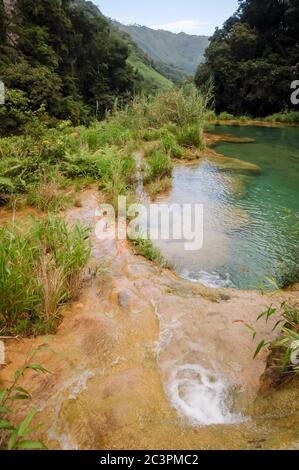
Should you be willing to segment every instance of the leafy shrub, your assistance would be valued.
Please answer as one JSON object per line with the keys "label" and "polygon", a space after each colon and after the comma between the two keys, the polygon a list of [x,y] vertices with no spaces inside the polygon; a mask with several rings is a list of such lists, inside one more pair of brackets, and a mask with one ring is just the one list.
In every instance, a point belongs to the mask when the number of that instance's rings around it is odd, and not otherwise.
{"label": "leafy shrub", "polygon": [[119,196],[124,195],[132,189],[135,183],[136,163],[134,157],[124,151],[120,151],[115,147],[108,147],[105,151],[101,153],[100,168],[100,188],[105,190],[109,201],[116,209]]}
{"label": "leafy shrub", "polygon": [[299,122],[299,112],[294,112],[296,111],[292,112],[287,112],[274,114],[265,118],[264,120],[266,121],[275,122],[287,123],[294,124],[298,124]]}
{"label": "leafy shrub", "polygon": [[[276,322],[273,331],[280,329],[280,335],[279,339],[273,340],[268,340],[263,339],[258,345],[254,354],[255,359],[263,350],[267,349],[271,352],[271,356],[269,358],[268,365],[276,370],[282,377],[280,378],[287,378],[291,375],[299,375],[299,364],[292,361],[292,356],[296,354],[299,350],[299,314],[298,305],[293,305],[283,302],[278,309],[272,305],[259,315],[257,319],[258,321],[263,319],[267,322],[274,317],[276,317]],[[253,339],[255,339],[257,334],[253,327],[247,325],[253,335]]]}
{"label": "leafy shrub", "polygon": [[94,152],[108,145],[117,145],[121,146],[126,144],[131,138],[131,133],[129,129],[121,126],[116,122],[108,119],[101,123],[96,122],[90,127],[83,130],[80,134],[80,143],[87,146],[90,151]]}
{"label": "leafy shrub", "polygon": [[237,119],[241,122],[244,123],[249,121],[250,119],[250,117],[245,115],[241,116]]}
{"label": "leafy shrub", "polygon": [[154,247],[154,246],[151,240],[143,239],[144,238],[139,238],[135,240],[131,240],[135,249],[136,253],[153,262],[164,268],[169,266],[168,265],[165,259],[161,254],[158,248]]}
{"label": "leafy shrub", "polygon": [[155,141],[160,139],[161,135],[161,133],[160,129],[145,129],[142,134],[142,139],[147,142]]}
{"label": "leafy shrub", "polygon": [[165,151],[173,158],[179,159],[183,157],[183,150],[178,144],[176,139],[174,135],[168,131],[164,132],[161,138],[161,142],[163,146]]}
{"label": "leafy shrub", "polygon": [[27,195],[27,204],[30,206],[35,207],[43,211],[47,211],[53,213],[58,212],[68,207],[72,204],[73,200],[71,193],[67,193],[59,187],[59,185],[54,181],[46,177],[41,180],[39,184],[31,187]]}
{"label": "leafy shrub", "polygon": [[0,177],[0,193],[4,193],[9,194],[14,193],[15,189],[15,186],[11,178],[4,177]]}
{"label": "leafy shrub", "polygon": [[150,183],[146,186],[146,190],[150,197],[154,198],[156,196],[160,194],[164,193],[170,189],[172,185],[172,179],[169,177],[164,177],[164,178],[156,180]]}
{"label": "leafy shrub", "polygon": [[34,219],[28,228],[17,225],[0,228],[0,330],[6,334],[31,333],[45,333],[53,330],[59,321],[58,310],[59,306],[73,297],[77,291],[82,270],[89,258],[90,252],[87,229],[79,225],[74,226],[71,230],[67,229],[65,221],[49,216],[44,220]]}
{"label": "leafy shrub", "polygon": [[60,166],[61,171],[64,176],[71,179],[81,177],[91,177],[97,180],[100,178],[99,157],[96,153],[91,153],[89,149],[81,147],[77,150],[72,152],[73,153],[67,152]]}
{"label": "leafy shrub", "polygon": [[161,179],[165,177],[171,176],[173,167],[170,156],[164,151],[158,147],[154,147],[154,148],[150,150],[148,154],[146,154],[147,158],[147,175],[144,182],[148,183],[157,179]]}
{"label": "leafy shrub", "polygon": [[193,83],[188,83],[181,87],[176,88],[157,96],[150,105],[148,110],[148,114],[149,125],[153,125],[155,127],[162,127],[166,124],[171,123],[181,127],[196,124],[203,127],[206,116],[208,104],[210,100],[210,93],[202,94]]}
{"label": "leafy shrub", "polygon": [[188,126],[181,129],[178,134],[177,139],[178,143],[183,146],[186,147],[194,147],[192,146],[198,147],[196,148],[202,147],[203,144],[199,129],[197,125],[192,125],[194,126]]}
{"label": "leafy shrub", "polygon": [[45,374],[49,372],[42,366],[34,361],[36,355],[41,351],[49,351],[48,346],[39,346],[31,351],[28,355],[24,363],[15,373],[11,384],[8,388],[0,389],[0,449],[15,450],[46,450],[45,445],[39,441],[28,440],[28,437],[40,428],[41,424],[32,426],[32,422],[37,414],[37,410],[32,409],[21,422],[16,424],[14,416],[14,412],[15,404],[19,401],[30,401],[31,397],[30,392],[19,385],[20,379],[23,378],[28,371],[33,371]]}
{"label": "leafy shrub", "polygon": [[219,115],[219,120],[227,121],[228,120],[233,120],[236,118],[233,115],[227,112],[221,112]]}
{"label": "leafy shrub", "polygon": [[215,112],[216,111],[210,110],[208,110],[206,114],[206,120],[209,121],[213,121],[217,120],[217,116]]}

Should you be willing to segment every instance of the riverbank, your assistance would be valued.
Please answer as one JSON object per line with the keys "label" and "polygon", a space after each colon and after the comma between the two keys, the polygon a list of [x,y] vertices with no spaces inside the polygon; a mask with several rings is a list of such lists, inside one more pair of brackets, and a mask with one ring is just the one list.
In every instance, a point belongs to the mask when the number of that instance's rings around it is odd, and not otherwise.
{"label": "riverbank", "polygon": [[266,120],[252,119],[249,118],[245,120],[234,118],[232,119],[211,119],[208,124],[219,126],[225,125],[230,126],[228,125],[235,126],[251,126],[276,128],[289,127],[295,127],[295,128],[299,127],[299,123],[297,122],[269,121]]}
{"label": "riverbank", "polygon": [[[298,440],[298,387],[295,383],[281,390],[267,391],[266,397],[259,394],[261,377],[266,367],[267,351],[263,352],[256,361],[251,358],[260,339],[274,337],[272,332],[273,322],[256,324],[256,318],[268,304],[279,305],[282,301],[293,302],[298,298],[298,285],[291,290],[268,294],[230,289],[212,289],[184,279],[134,254],[132,247],[124,242],[98,240],[94,235],[95,213],[100,200],[105,200],[105,190],[100,184],[100,192],[96,186],[76,192],[77,206],[57,214],[73,225],[76,221],[92,227],[92,255],[83,289],[78,299],[60,309],[62,321],[55,335],[7,341],[7,366],[0,373],[1,386],[9,384],[12,376],[32,348],[47,343],[54,352],[46,351],[40,353],[37,361],[51,373],[43,375],[31,371],[21,383],[33,396],[31,404],[39,410],[37,421],[46,423],[35,437],[44,441],[50,449],[271,449],[296,448]],[[207,157],[216,159],[216,168],[223,164],[226,172],[233,164],[243,171],[255,174],[260,171],[258,167],[224,156],[212,148],[222,142],[249,143],[253,140],[207,133],[205,137],[208,148],[204,150],[185,144],[184,152],[188,152],[194,164]],[[184,158],[175,158],[177,143],[168,130],[151,129],[142,139],[154,146],[158,135],[164,147],[163,159],[168,148],[174,163],[185,163]],[[161,155],[160,149],[154,154],[147,154],[137,166],[148,177],[143,164],[149,162],[154,182],[170,168],[168,159],[157,171],[156,161]],[[99,156],[92,137],[100,138],[98,129],[84,130],[84,140],[89,132],[89,151],[93,150],[92,164],[96,166]],[[14,419],[18,422],[28,413],[28,404],[19,403]],[[14,212],[14,217],[25,223],[30,212],[43,215],[37,210]],[[258,330],[254,344],[245,324],[253,325]],[[114,200],[118,189],[112,185],[108,187],[110,200]],[[186,127],[184,139],[198,137]],[[79,131],[69,137],[71,143],[81,137]],[[85,161],[80,157],[75,165],[83,166]],[[82,138],[79,150],[87,151]],[[6,222],[13,212],[4,211]],[[182,136],[175,131],[173,135],[181,142]],[[113,151],[106,163],[113,162]]]}
{"label": "riverbank", "polygon": [[[29,386],[33,397],[32,404],[40,410],[39,419],[47,425],[38,434],[51,449],[215,449],[293,448],[299,437],[293,422],[298,418],[297,400],[283,402],[286,410],[281,410],[281,403],[275,394],[255,401],[260,384],[259,380],[265,368],[266,353],[256,361],[251,360],[254,346],[244,323],[253,323],[264,305],[293,299],[299,292],[281,292],[272,296],[232,290],[214,290],[183,280],[167,270],[162,270],[153,264],[132,254],[130,248],[112,241],[101,242],[92,236],[93,248],[92,267],[106,266],[107,271],[93,276],[77,301],[64,309],[62,325],[51,341],[44,337],[9,343],[7,349],[7,367],[1,371],[1,380],[8,380],[31,348],[48,341],[55,353],[43,352],[38,361],[52,373],[44,376],[32,372],[24,382],[24,387]],[[192,427],[183,410],[182,404],[177,395],[182,393],[178,374],[189,372],[181,369],[187,363],[201,363],[220,382],[223,375],[233,387],[235,396],[234,411],[223,413],[225,423],[207,427]],[[97,192],[90,190],[82,194],[81,207],[70,210],[66,215],[69,223],[80,221],[92,224],[94,211],[98,205]],[[258,334],[257,341],[271,332],[271,324],[262,324],[257,325]],[[221,419],[221,404],[213,402],[217,419]],[[296,387],[284,393],[289,398],[299,395]],[[213,388],[210,383],[205,391],[207,401]],[[19,417],[26,413],[27,405],[18,409]],[[250,417],[243,422],[239,414]]]}

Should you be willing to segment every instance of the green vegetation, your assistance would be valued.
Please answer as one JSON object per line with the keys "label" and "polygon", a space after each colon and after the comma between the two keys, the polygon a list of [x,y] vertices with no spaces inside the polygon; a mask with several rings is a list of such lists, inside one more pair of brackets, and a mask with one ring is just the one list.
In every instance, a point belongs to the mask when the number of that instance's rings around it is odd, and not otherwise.
{"label": "green vegetation", "polygon": [[146,165],[147,163],[145,183],[148,183],[156,180],[160,180],[165,178],[171,176],[172,172],[173,166],[170,155],[164,152],[158,147],[154,147],[146,153]]}
{"label": "green vegetation", "polygon": [[128,63],[134,68],[143,79],[142,88],[153,91],[158,90],[166,90],[172,88],[173,84],[170,80],[161,74],[156,70],[148,64],[143,61],[136,55],[131,54],[128,59]]}
{"label": "green vegetation", "polygon": [[44,345],[32,350],[28,355],[23,365],[15,373],[11,384],[8,388],[0,389],[0,450],[48,450],[42,442],[33,440],[29,440],[29,436],[35,433],[43,425],[39,424],[32,425],[33,421],[38,413],[36,409],[32,409],[21,422],[15,423],[15,407],[18,401],[30,401],[32,394],[19,385],[20,379],[24,377],[28,371],[32,371],[45,374],[49,372],[43,366],[37,363],[33,362],[37,354],[42,351],[51,351],[48,347]]}
{"label": "green vegetation", "polygon": [[41,0],[16,0],[11,12],[6,11],[1,0],[0,7],[2,12],[1,19],[0,77],[6,86],[6,104],[0,108],[0,133],[4,135],[22,131],[25,124],[37,116],[50,123],[55,119],[70,119],[74,125],[89,122],[92,117],[104,118],[106,110],[112,108],[116,97],[126,100],[139,88],[140,78],[127,62],[129,51],[126,43],[94,5],[91,10],[88,2],[70,0],[45,2]]}
{"label": "green vegetation", "polygon": [[[182,158],[183,156],[184,151],[180,146],[178,143],[178,137],[177,137],[172,133],[168,130],[164,130],[166,131],[162,133],[161,139],[161,143],[165,151],[169,154],[171,158],[178,159]],[[198,132],[200,131],[197,128]]]}
{"label": "green vegetation", "polygon": [[51,175],[43,175],[37,185],[29,186],[26,201],[27,205],[31,206],[46,212],[56,213],[69,207],[74,204],[74,199],[72,191],[66,192],[65,184],[65,179],[58,173]]}
{"label": "green vegetation", "polygon": [[205,36],[198,36],[188,35],[184,33],[175,34],[168,31],[156,30],[143,26],[135,25],[124,25],[116,23],[118,28],[130,35],[139,48],[146,52],[151,59],[153,59],[160,72],[175,82],[186,79],[186,76],[190,76],[194,74],[199,63],[203,62],[204,53],[209,43],[209,38]]}
{"label": "green vegetation", "polygon": [[299,8],[298,0],[281,1],[265,0],[240,0],[237,12],[227,20],[222,29],[217,29],[206,52],[206,63],[199,67],[195,79],[197,85],[201,86],[212,79],[214,84],[216,112],[227,111],[235,116],[248,115],[255,117],[264,117],[292,107],[290,99],[291,92],[290,87],[292,81],[298,79],[298,50],[297,46],[298,34]]}
{"label": "green vegetation", "polygon": [[282,123],[291,124],[299,124],[299,114],[298,110],[297,112],[293,111],[295,112],[287,112],[274,114],[265,118],[265,121]]}
{"label": "green vegetation", "polygon": [[[254,357],[255,358],[265,349],[270,350],[270,355],[268,361],[268,367],[272,369],[279,376],[279,380],[284,380],[299,374],[299,362],[298,358],[299,354],[299,313],[298,306],[288,304],[287,302],[283,302],[280,306],[280,308],[276,308],[272,305],[259,315],[258,320],[265,319],[267,322],[274,317],[276,322],[272,331],[280,330],[280,335],[278,339],[268,341],[264,339],[260,342],[255,352]],[[253,337],[255,340],[257,334],[253,328],[249,326],[250,331],[253,333]]]}
{"label": "green vegetation", "polygon": [[242,115],[240,116],[229,113],[225,111],[218,114],[211,110],[207,115],[207,121],[232,121],[242,123],[248,123],[256,121],[261,122],[278,123],[286,124],[295,125],[299,124],[299,112],[293,111],[286,111],[281,113],[277,113],[269,116],[263,117],[258,117],[254,118],[250,116],[246,115]]}
{"label": "green vegetation", "polygon": [[88,240],[89,233],[87,229],[77,225],[71,229],[67,228],[66,222],[49,215],[46,219],[42,220],[35,219],[26,227],[16,224],[0,228],[0,326],[0,331],[6,335],[13,334],[40,334],[54,331],[59,319],[59,306],[74,297],[78,292],[82,270],[88,261],[90,253],[90,246]]}
{"label": "green vegetation", "polygon": [[[121,174],[122,183],[126,188],[131,185],[134,177],[134,159],[132,154],[128,154],[121,148],[130,138],[130,133],[118,127],[114,126],[110,123],[97,123],[89,128],[82,127],[74,129],[67,125],[57,129],[49,129],[39,126],[39,136],[31,135],[10,137],[0,140],[0,192],[4,203],[13,195],[27,193],[27,203],[43,210],[56,211],[66,208],[72,201],[72,191],[65,192],[65,187],[80,178],[89,178],[93,181],[99,181],[103,187],[107,186],[107,181],[111,181],[117,167]],[[110,142],[118,143],[118,146],[109,145]]]}
{"label": "green vegetation", "polygon": [[138,238],[136,239],[131,241],[137,254],[142,256],[150,261],[151,261],[163,268],[167,268],[168,267],[168,263],[167,262],[161,254],[158,248],[154,247],[154,246],[151,240],[147,240],[143,238]]}
{"label": "green vegetation", "polygon": [[[147,163],[149,168],[147,182],[170,176],[172,167],[171,159],[183,158],[184,151],[183,146],[192,146],[201,147],[203,143],[201,131],[204,125],[209,98],[200,94],[194,85],[187,83],[184,87],[171,89],[151,97],[143,95],[134,99],[131,105],[113,109],[103,122],[95,122],[88,128],[81,126],[74,129],[68,121],[60,122],[58,126],[50,128],[35,118],[26,127],[26,135],[2,138],[0,142],[0,190],[2,205],[17,195],[27,194],[27,203],[42,210],[55,212],[65,208],[72,203],[73,197],[71,187],[80,180],[98,182],[99,187],[106,195],[108,200],[115,204],[119,194],[124,195],[134,191],[136,171],[134,153],[142,140],[149,141],[156,140],[160,142],[154,153],[148,156]],[[66,195],[65,187],[69,187]]]}
{"label": "green vegetation", "polygon": [[232,120],[236,118],[231,114],[227,112],[221,112],[219,115],[219,120],[224,120],[224,121],[228,120]]}
{"label": "green vegetation", "polygon": [[162,194],[166,192],[171,188],[172,184],[172,178],[170,177],[164,177],[164,178],[153,181],[146,185],[146,191],[152,199],[153,198],[154,198],[160,194]]}
{"label": "green vegetation", "polygon": [[193,125],[191,126],[187,126],[181,129],[178,134],[177,141],[178,139],[178,144],[184,147],[195,147],[199,148],[199,147],[203,146],[203,140],[201,135],[200,134],[200,130],[197,125]]}
{"label": "green vegetation", "polygon": [[[146,172],[145,180],[151,194],[155,195],[169,187],[173,164],[172,159],[180,158],[184,151],[179,142],[190,145],[202,145],[201,134],[209,97],[202,96],[193,84],[188,84],[181,88],[174,88],[151,97],[143,95],[134,98],[131,104],[120,108],[116,105],[103,122],[96,121],[88,128],[82,126],[73,128],[69,122],[62,122],[51,128],[33,118],[31,124],[26,126],[26,135],[8,137],[0,139],[0,183],[1,201],[13,205],[19,196],[30,205],[51,213],[64,209],[74,202],[73,189],[91,181],[96,183],[105,199],[117,207],[118,195],[129,195],[134,193],[136,181],[136,166],[134,151],[153,138],[159,140],[146,150],[144,161]],[[88,232],[79,225],[68,231],[65,221],[49,215],[46,219],[32,221],[28,227],[15,224],[0,229],[0,329],[8,334],[37,334],[54,331],[59,319],[59,306],[73,298],[79,285],[80,276],[89,256]],[[151,254],[149,242],[142,245],[145,255],[157,260],[154,249]],[[182,141],[182,129],[187,131]]]}

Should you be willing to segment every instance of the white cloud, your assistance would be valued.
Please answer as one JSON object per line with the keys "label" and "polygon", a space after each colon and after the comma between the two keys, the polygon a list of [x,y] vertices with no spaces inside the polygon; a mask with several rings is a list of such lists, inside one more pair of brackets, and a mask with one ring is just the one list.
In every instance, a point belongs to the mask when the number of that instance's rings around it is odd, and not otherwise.
{"label": "white cloud", "polygon": [[203,22],[195,20],[181,20],[176,22],[157,25],[152,26],[153,29],[157,30],[161,29],[162,30],[170,31],[176,33],[184,32],[188,34],[209,34],[211,29],[211,23],[207,22]]}

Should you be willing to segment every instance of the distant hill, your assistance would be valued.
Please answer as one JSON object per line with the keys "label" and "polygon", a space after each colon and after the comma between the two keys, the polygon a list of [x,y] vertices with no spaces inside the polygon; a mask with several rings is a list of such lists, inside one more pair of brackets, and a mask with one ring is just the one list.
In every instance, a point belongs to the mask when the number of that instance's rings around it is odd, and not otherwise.
{"label": "distant hill", "polygon": [[[116,22],[112,22],[109,18],[105,18],[111,23],[111,27],[115,32],[116,36],[120,36],[121,39],[127,43],[130,54],[127,62],[132,66],[141,77],[143,81],[141,84],[142,89],[150,92],[161,89],[165,90],[171,88],[174,82],[186,79],[184,72],[169,67],[165,64],[158,64],[153,59],[149,58],[145,52],[136,45],[132,37],[119,27]],[[91,16],[104,16],[96,5],[90,1],[80,0],[75,0],[76,4],[81,6],[84,11]]]}
{"label": "distant hill", "polygon": [[199,36],[182,33],[177,34],[161,30],[154,30],[145,26],[135,25],[124,25],[117,22],[113,22],[122,30],[129,34],[133,39],[137,46],[147,53],[153,60],[157,62],[158,66],[165,65],[180,71],[190,76],[195,74],[198,66],[204,60],[204,53],[209,44],[209,38],[206,36]]}
{"label": "distant hill", "polygon": [[137,46],[129,34],[116,28],[113,23],[113,27],[116,31],[127,44],[129,49],[129,57],[127,62],[131,65],[142,78],[143,80],[142,86],[143,90],[150,92],[161,90],[166,90],[171,88],[176,80],[174,80],[165,73],[160,73],[159,68],[155,62],[141,49]]}

